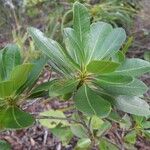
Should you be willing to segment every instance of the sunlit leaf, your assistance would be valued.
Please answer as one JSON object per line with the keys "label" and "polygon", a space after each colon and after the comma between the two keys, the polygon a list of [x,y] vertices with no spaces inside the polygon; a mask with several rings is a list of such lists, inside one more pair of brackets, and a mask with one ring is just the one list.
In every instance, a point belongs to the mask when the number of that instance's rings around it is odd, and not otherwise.
{"label": "sunlit leaf", "polygon": [[[47,111],[40,113],[40,116],[50,117],[46,119],[44,119],[44,118],[39,120],[42,125],[48,128],[54,128],[58,125],[61,124],[63,126],[67,126],[69,124],[66,120],[65,121],[66,117],[63,112],[56,110],[50,110],[48,111]],[[64,119],[61,119],[62,118]]]}

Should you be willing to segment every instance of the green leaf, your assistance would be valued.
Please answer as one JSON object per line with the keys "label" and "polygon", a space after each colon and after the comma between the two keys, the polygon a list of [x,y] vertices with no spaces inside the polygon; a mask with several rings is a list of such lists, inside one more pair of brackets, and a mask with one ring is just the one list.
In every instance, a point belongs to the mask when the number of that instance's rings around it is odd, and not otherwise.
{"label": "green leaf", "polygon": [[76,38],[74,39],[78,39],[78,43],[80,47],[80,49],[78,49],[78,56],[79,56],[83,59],[80,59],[79,64],[80,62],[81,66],[84,64],[86,64],[88,58],[89,48],[89,40],[90,24],[90,17],[88,11],[84,5],[78,2],[75,2],[73,6],[73,28],[75,32],[74,31]]}
{"label": "green leaf", "polygon": [[[41,115],[39,116],[50,117],[46,119],[39,119],[39,120],[41,124],[42,125],[48,128],[54,128],[58,125],[61,124],[63,126],[68,126],[69,124],[66,120],[65,121],[66,117],[63,112],[56,110],[48,110],[50,111],[46,111],[39,114]],[[63,118],[64,119],[59,119],[59,118]]]}
{"label": "green leaf", "polygon": [[84,5],[78,2],[75,2],[73,6],[73,27],[75,31],[76,35],[79,39],[81,43],[83,43],[88,34],[90,30],[90,17],[88,13],[88,11]]}
{"label": "green leaf", "polygon": [[74,29],[70,28],[65,28],[64,31],[65,45],[68,53],[71,57],[76,63],[81,65],[82,62],[84,58],[83,50],[79,40],[75,33]]}
{"label": "green leaf", "polygon": [[4,66],[5,67],[6,77],[9,77],[10,73],[13,69],[15,66],[20,65],[21,61],[20,50],[18,46],[14,44],[10,44],[6,46],[3,51],[3,59],[2,57]]}
{"label": "green leaf", "polygon": [[111,60],[119,63],[121,63],[125,61],[125,55],[121,52],[123,51],[118,51],[118,52],[114,54],[111,58],[113,59]]}
{"label": "green leaf", "polygon": [[115,62],[107,61],[91,61],[87,66],[87,71],[92,72],[90,73],[94,73],[101,74],[108,73],[112,72],[116,70],[120,64]]}
{"label": "green leaf", "polygon": [[90,30],[91,28],[91,39],[90,43],[91,49],[90,57],[94,59],[95,59],[99,56],[101,55],[100,49],[108,35],[113,29],[111,25],[104,22],[97,22],[92,24]]}
{"label": "green leaf", "polygon": [[104,81],[100,83],[101,82],[97,82],[97,85],[102,88],[110,94],[117,95],[131,95],[135,96],[142,95],[148,90],[147,86],[141,81],[137,79],[134,79],[131,83],[125,84],[115,84],[117,83],[111,84],[107,82],[104,82]]}
{"label": "green leaf", "polygon": [[19,65],[15,67],[14,68],[11,73],[10,76],[10,80],[13,80],[14,84],[14,88],[17,89],[24,84],[27,79],[30,72],[33,66],[33,64],[21,64],[23,65]]}
{"label": "green leaf", "polygon": [[129,130],[132,126],[132,121],[129,115],[127,114],[126,114],[122,117],[122,121],[119,123],[121,128],[127,130]]}
{"label": "green leaf", "polygon": [[32,93],[27,97],[27,99],[31,99],[32,100],[36,98],[44,97],[48,97],[48,91],[38,91],[40,92]]}
{"label": "green leaf", "polygon": [[27,127],[33,124],[34,120],[34,118],[29,114],[23,111],[16,106],[9,106],[11,107],[7,107],[0,110],[0,125],[2,128],[11,129],[18,129]]}
{"label": "green leaf", "polygon": [[0,70],[0,81],[1,81],[6,78],[6,73],[4,64],[3,59],[3,51],[5,49],[3,49],[1,50],[0,51],[0,67],[1,65]]}
{"label": "green leaf", "polygon": [[102,150],[120,150],[118,148],[106,140],[105,139],[101,139],[99,146],[99,149]]}
{"label": "green leaf", "polygon": [[124,45],[121,51],[122,51],[123,54],[126,54],[129,49],[130,45],[131,46],[133,42],[133,37],[131,37],[133,36],[129,37],[127,41]]}
{"label": "green leaf", "polygon": [[4,82],[0,82],[0,98],[5,98],[11,96],[14,92],[15,91],[14,86],[14,82],[12,81],[2,81]]}
{"label": "green leaf", "polygon": [[76,91],[78,83],[79,82],[75,79],[70,79],[68,80],[56,80],[50,85],[49,90],[49,96],[51,97],[55,97],[63,95],[69,93]]}
{"label": "green leaf", "polygon": [[124,138],[124,139],[127,143],[134,144],[135,144],[136,140],[136,132],[134,131],[132,131],[128,133]]}
{"label": "green leaf", "polygon": [[90,147],[91,142],[89,138],[81,138],[83,139],[79,139],[76,146],[75,150],[79,150],[83,149],[84,150],[89,148],[87,147]]}
{"label": "green leaf", "polygon": [[145,53],[144,51],[144,59],[150,62],[150,51],[146,51]]}
{"label": "green leaf", "polygon": [[73,136],[72,132],[71,132],[70,128],[66,127],[61,127],[57,126],[59,127],[51,128],[51,130],[50,130],[53,135],[60,139],[63,144],[63,145],[67,145]]}
{"label": "green leaf", "polygon": [[99,85],[104,83],[105,85],[105,83],[110,84],[114,84],[119,85],[117,84],[121,85],[120,84],[122,85],[127,84],[133,81],[133,78],[129,76],[119,75],[113,75],[109,74],[111,75],[101,75],[95,78],[96,81],[95,82],[99,84]]}
{"label": "green leaf", "polygon": [[73,134],[78,137],[81,138],[88,138],[87,131],[86,130],[82,125],[78,124],[71,124],[70,128]]}
{"label": "green leaf", "polygon": [[110,130],[112,126],[110,122],[106,121],[100,126],[99,127],[99,128],[96,134],[99,138],[100,137],[106,133],[109,131],[107,130]]}
{"label": "green leaf", "polygon": [[3,150],[11,150],[11,145],[7,142],[4,140],[0,140],[0,149]]}
{"label": "green leaf", "polygon": [[18,92],[21,93],[26,89],[29,91],[31,90],[38,79],[39,76],[47,62],[48,58],[41,56],[43,57],[41,57],[37,59],[32,62],[33,66],[31,72],[30,70],[30,74],[29,74],[27,79],[23,86],[20,88]]}
{"label": "green leaf", "polygon": [[44,36],[44,34],[39,30],[35,28],[31,27],[27,29],[29,30],[28,31],[35,43],[38,48],[43,51],[43,53],[47,55],[50,59],[51,60],[50,63],[53,68],[61,74],[65,74],[70,75],[70,71],[74,68],[71,66],[70,65],[70,61],[67,61],[65,60],[69,60],[68,59],[63,51],[62,47],[55,41]]}
{"label": "green leaf", "polygon": [[117,123],[120,123],[122,119],[119,114],[115,111],[114,110],[112,111],[111,112],[108,117],[108,119]]}
{"label": "green leaf", "polygon": [[149,103],[147,103],[143,100],[135,96],[118,96],[114,102],[115,105],[118,109],[131,114],[142,116],[146,116],[150,115],[150,108],[148,104]]}
{"label": "green leaf", "polygon": [[104,42],[99,51],[100,51],[98,59],[100,59],[100,60],[113,54],[114,53],[115,53],[119,50],[126,38],[126,34],[123,28],[116,28],[111,31],[113,32],[110,32]]}
{"label": "green leaf", "polygon": [[149,131],[150,127],[150,121],[145,121],[141,123],[142,128],[144,129],[148,129]]}
{"label": "green leaf", "polygon": [[48,91],[51,85],[52,84],[56,81],[54,80],[50,81],[48,81],[39,85],[31,91],[31,94],[35,94],[43,91]]}
{"label": "green leaf", "polygon": [[110,103],[108,102],[98,95],[91,89],[86,85],[84,85],[80,88],[79,89],[75,95],[74,100],[75,100],[75,104],[78,110],[80,110],[80,111],[85,113],[86,114],[92,116],[94,115],[100,117],[104,117],[108,116],[109,112],[110,114],[111,108]]}
{"label": "green leaf", "polygon": [[30,93],[29,97],[28,98],[32,99],[41,97],[48,96],[48,91],[50,86],[54,81],[53,79],[52,81],[48,81],[37,86],[38,87],[33,88],[33,89]]}
{"label": "green leaf", "polygon": [[146,117],[140,116],[132,115],[132,117],[136,125],[141,126],[142,122],[144,122],[145,118]]}
{"label": "green leaf", "polygon": [[126,59],[125,61],[115,72],[118,74],[130,75],[133,76],[138,77],[142,75],[147,72],[150,72],[150,63],[141,59],[135,58],[131,58],[133,59]]}
{"label": "green leaf", "polygon": [[111,25],[108,24],[103,22],[98,22],[93,24],[92,23],[91,30],[91,37],[92,59],[96,60],[100,60],[106,57],[110,56],[114,53],[115,53],[119,50],[126,38],[126,34],[124,30],[125,29],[119,28],[112,29]]}
{"label": "green leaf", "polygon": [[92,129],[96,129],[100,128],[100,126],[104,123],[103,120],[96,116],[93,116],[91,119],[91,125]]}

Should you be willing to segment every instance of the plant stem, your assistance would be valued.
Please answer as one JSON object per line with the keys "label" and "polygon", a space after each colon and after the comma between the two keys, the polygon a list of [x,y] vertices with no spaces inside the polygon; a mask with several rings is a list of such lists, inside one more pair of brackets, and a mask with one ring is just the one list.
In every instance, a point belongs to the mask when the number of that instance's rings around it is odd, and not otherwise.
{"label": "plant stem", "polygon": [[78,111],[78,113],[80,120],[82,123],[83,127],[87,130],[89,138],[90,138],[91,142],[91,149],[95,149],[96,147],[96,143],[95,138],[93,134],[93,133],[90,128],[86,123],[84,119],[84,117],[82,113],[83,112]]}
{"label": "plant stem", "polygon": [[82,124],[82,122],[75,120],[71,118],[64,118],[60,117],[46,116],[39,116],[35,119],[48,119],[61,120],[65,120],[69,122],[74,122],[80,124]]}
{"label": "plant stem", "polygon": [[121,147],[112,141],[105,137],[102,137],[102,138],[115,146],[119,149],[121,149]]}

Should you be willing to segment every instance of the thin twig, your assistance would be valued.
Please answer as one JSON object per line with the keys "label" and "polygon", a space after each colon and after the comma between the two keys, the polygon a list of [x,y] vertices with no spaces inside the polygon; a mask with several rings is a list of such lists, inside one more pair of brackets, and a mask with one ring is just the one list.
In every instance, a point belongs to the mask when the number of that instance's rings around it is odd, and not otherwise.
{"label": "thin twig", "polygon": [[61,120],[65,120],[69,122],[76,122],[74,123],[82,124],[82,122],[75,120],[71,118],[64,118],[60,117],[46,116],[39,116],[35,118],[38,119],[48,119]]}

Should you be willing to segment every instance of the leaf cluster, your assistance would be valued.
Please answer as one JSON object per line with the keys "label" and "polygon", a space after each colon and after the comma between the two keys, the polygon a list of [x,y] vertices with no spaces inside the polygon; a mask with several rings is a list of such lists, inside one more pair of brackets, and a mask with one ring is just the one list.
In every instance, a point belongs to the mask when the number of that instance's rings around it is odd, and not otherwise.
{"label": "leaf cluster", "polygon": [[35,60],[29,63],[24,63],[22,58],[21,55],[20,50],[18,46],[14,44],[10,44],[0,51],[0,64],[1,68],[0,73],[0,129],[14,129],[23,128],[33,124],[34,120],[34,119],[30,114],[25,112],[19,108],[21,103],[29,97],[32,92],[31,92],[37,80],[42,69],[46,63],[46,59],[42,58],[38,58]]}

